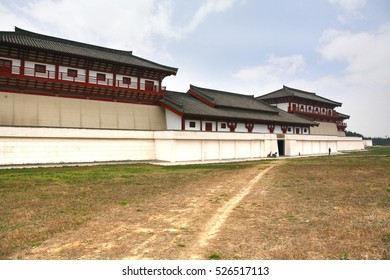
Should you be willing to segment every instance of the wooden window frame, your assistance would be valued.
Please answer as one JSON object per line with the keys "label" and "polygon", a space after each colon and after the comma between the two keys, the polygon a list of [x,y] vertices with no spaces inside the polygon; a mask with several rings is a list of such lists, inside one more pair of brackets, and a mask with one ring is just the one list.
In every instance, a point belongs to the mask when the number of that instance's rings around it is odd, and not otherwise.
{"label": "wooden window frame", "polygon": [[97,73],[96,76],[96,80],[99,81],[106,81],[106,74],[102,73]]}
{"label": "wooden window frame", "polygon": [[150,80],[145,80],[145,90],[152,91],[154,91],[154,81]]}
{"label": "wooden window frame", "polygon": [[226,129],[227,128],[227,124],[225,123],[221,123],[221,129]]}
{"label": "wooden window frame", "polygon": [[196,126],[196,122],[194,121],[190,121],[189,124],[190,129],[191,128],[195,128]]}
{"label": "wooden window frame", "polygon": [[78,70],[76,69],[67,69],[67,76],[70,77],[77,78],[78,76]]}
{"label": "wooden window frame", "polygon": [[213,128],[212,122],[206,122],[205,125],[205,131],[212,131],[212,126]]}
{"label": "wooden window frame", "polygon": [[0,59],[0,69],[2,69],[2,71],[12,73],[12,69],[13,61],[11,60],[4,59]]}
{"label": "wooden window frame", "polygon": [[46,74],[47,72],[46,65],[42,64],[35,64],[34,67],[34,72],[37,73],[42,73]]}
{"label": "wooden window frame", "polygon": [[123,77],[122,80],[122,84],[129,85],[131,85],[131,78],[129,77]]}

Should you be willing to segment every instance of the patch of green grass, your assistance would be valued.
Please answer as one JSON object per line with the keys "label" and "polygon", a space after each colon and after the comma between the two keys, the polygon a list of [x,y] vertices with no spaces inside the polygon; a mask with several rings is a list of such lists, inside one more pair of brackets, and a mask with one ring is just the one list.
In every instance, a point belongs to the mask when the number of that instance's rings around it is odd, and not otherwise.
{"label": "patch of green grass", "polygon": [[41,241],[36,241],[32,243],[32,247],[39,247],[37,246],[41,245]]}
{"label": "patch of green grass", "polygon": [[129,204],[129,202],[127,201],[120,201],[118,204],[121,206],[125,206]]}
{"label": "patch of green grass", "polygon": [[350,254],[347,252],[345,251],[341,253],[340,260],[350,260]]}
{"label": "patch of green grass", "polygon": [[296,221],[297,219],[294,215],[287,213],[283,215],[284,218],[290,221]]}
{"label": "patch of green grass", "polygon": [[207,259],[212,260],[219,260],[221,259],[221,255],[218,253],[213,253],[209,255],[208,254]]}

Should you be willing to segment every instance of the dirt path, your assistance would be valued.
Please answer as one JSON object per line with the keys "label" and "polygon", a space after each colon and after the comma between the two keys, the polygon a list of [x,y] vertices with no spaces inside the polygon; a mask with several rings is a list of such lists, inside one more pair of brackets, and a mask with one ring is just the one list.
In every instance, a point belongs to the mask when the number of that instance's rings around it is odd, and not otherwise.
{"label": "dirt path", "polygon": [[198,239],[186,254],[188,254],[183,256],[182,255],[182,259],[203,259],[204,257],[202,254],[204,250],[212,239],[217,235],[222,226],[226,221],[230,214],[233,210],[240,202],[245,196],[247,196],[255,185],[263,176],[266,173],[276,165],[271,165],[271,166],[262,171],[257,175],[246,185],[242,188],[240,192],[233,197],[221,207],[217,211],[214,216],[210,219],[205,228],[200,234]]}
{"label": "dirt path", "polygon": [[167,193],[157,197],[148,197],[142,204],[135,207],[125,206],[115,206],[111,210],[101,214],[75,231],[68,231],[57,235],[31,250],[13,257],[20,259],[207,259],[209,245],[213,242],[232,211],[238,206],[242,199],[248,196],[254,187],[259,187],[262,177],[282,161],[274,161],[267,165],[263,164],[235,172],[220,174],[212,180],[200,180],[183,187],[180,191]]}

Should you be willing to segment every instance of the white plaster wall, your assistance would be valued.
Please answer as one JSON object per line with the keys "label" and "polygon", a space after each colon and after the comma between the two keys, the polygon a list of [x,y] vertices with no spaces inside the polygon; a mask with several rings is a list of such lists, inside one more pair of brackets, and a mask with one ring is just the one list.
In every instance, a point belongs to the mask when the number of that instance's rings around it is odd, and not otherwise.
{"label": "white plaster wall", "polygon": [[37,95],[0,92],[0,125],[17,126],[35,126],[93,128],[112,129],[110,128],[125,129],[156,130],[166,129],[166,119],[163,107],[147,105],[80,99],[65,98],[49,96],[41,96]]}
{"label": "white plaster wall", "polygon": [[[132,88],[136,89],[138,84],[138,77],[128,76],[117,74],[116,77],[116,85],[119,87],[130,88]],[[123,84],[123,79],[124,77],[129,78],[131,79],[131,83],[130,85],[126,84]]]}
{"label": "white plaster wall", "polygon": [[141,78],[140,83],[141,83],[140,88],[143,90],[145,90],[145,82],[148,81],[153,81],[155,87],[158,87],[159,85],[159,81],[156,80],[146,79]]}
{"label": "white plaster wall", "polygon": [[[29,61],[25,61],[25,75],[32,76],[47,78],[55,79],[55,65],[35,62]],[[35,73],[35,66],[36,64],[43,65],[47,66],[46,67],[46,73]]]}
{"label": "white plaster wall", "polygon": [[373,144],[372,140],[363,140],[363,143],[364,147],[372,147],[373,145]]}
{"label": "white plaster wall", "polygon": [[153,136],[153,132],[149,131],[129,131],[107,130],[75,129],[49,128],[44,128],[0,127],[0,165],[31,164],[74,162],[114,161],[141,160],[148,160],[155,159],[155,148]]}
{"label": "white plaster wall", "polygon": [[[61,66],[59,66],[59,79],[71,81],[84,82],[86,82],[86,71],[85,69],[69,67]],[[72,69],[77,70],[77,77],[67,76],[68,69]]]}
{"label": "white plaster wall", "polygon": [[210,131],[216,131],[216,122],[214,121],[202,121],[202,131],[206,131],[206,123],[211,123],[212,125],[212,130]]}
{"label": "white plaster wall", "polygon": [[237,123],[237,128],[236,126],[235,132],[248,132],[247,128],[246,128],[244,123]]}
{"label": "white plaster wall", "polygon": [[282,110],[287,112],[288,110],[289,103],[279,103],[277,104],[273,104],[274,106],[276,105],[276,107]]}
{"label": "white plaster wall", "polygon": [[[89,71],[89,83],[95,84],[106,85],[112,86],[113,84],[113,73],[102,72],[96,71]],[[97,78],[97,73],[105,74],[105,78],[107,78],[103,81],[98,81]]]}
{"label": "white plaster wall", "polygon": [[[173,162],[261,158],[278,151],[276,134],[205,132],[175,131],[145,131],[123,130],[95,129],[36,128],[26,127],[0,127],[0,165],[85,162],[106,161],[157,160]],[[359,150],[364,148],[362,138],[352,137],[293,135],[285,135],[285,152],[287,156],[317,154],[327,154],[330,147],[333,152],[349,150]]]}
{"label": "white plaster wall", "polygon": [[[185,120],[185,130],[194,131],[200,131],[200,125],[201,121],[199,120]],[[190,122],[195,122],[195,127],[190,127]]]}
{"label": "white plaster wall", "polygon": [[160,160],[173,162],[188,161],[219,160],[224,159],[241,159],[265,157],[270,150],[276,153],[277,149],[276,134],[263,134],[211,132],[168,131],[155,131],[156,151],[156,159]]}
{"label": "white plaster wall", "polygon": [[285,135],[285,155],[288,156],[306,155],[317,154],[327,154],[330,148],[332,153],[337,152],[353,150],[360,150],[364,149],[364,147],[362,139],[358,137],[346,137],[330,136],[308,135]]}
{"label": "white plaster wall", "polygon": [[267,127],[267,125],[263,124],[255,124],[253,130],[254,133],[269,133],[269,131]]}
{"label": "white plaster wall", "polygon": [[[228,123],[226,122],[218,122],[218,131],[225,132],[230,132],[230,130],[228,126]],[[222,128],[222,124],[224,124],[227,126],[224,128]]]}
{"label": "white plaster wall", "polygon": [[169,130],[181,130],[182,128],[182,118],[176,114],[167,109],[165,109],[165,114],[166,118],[167,128]]}

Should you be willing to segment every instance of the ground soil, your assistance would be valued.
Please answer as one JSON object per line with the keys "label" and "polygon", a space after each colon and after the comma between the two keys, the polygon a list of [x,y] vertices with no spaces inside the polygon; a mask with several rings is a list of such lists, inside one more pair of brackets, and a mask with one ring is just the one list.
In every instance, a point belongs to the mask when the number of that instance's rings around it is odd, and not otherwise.
{"label": "ground soil", "polygon": [[34,172],[4,172],[3,182],[0,186],[1,201],[4,205],[0,219],[4,225],[0,227],[0,254],[7,259],[155,259],[336,259],[390,259],[390,153],[376,155],[374,151],[370,154],[347,155],[254,162],[249,164],[241,164],[167,169],[142,165],[46,170]]}
{"label": "ground soil", "polygon": [[238,206],[240,202],[252,192],[254,188],[261,189],[267,180],[266,178],[275,165],[280,165],[282,161],[274,161],[269,163],[229,173],[228,177],[203,180],[199,179],[195,182],[189,184],[179,191],[173,191],[160,196],[150,197],[137,207],[125,206],[116,206],[109,210],[102,213],[76,230],[63,232],[44,242],[35,248],[18,253],[11,258],[15,259],[207,259],[212,253],[210,249],[218,239],[219,232],[221,227],[230,226],[226,223],[237,223],[241,221],[229,221],[228,219],[231,214]]}

